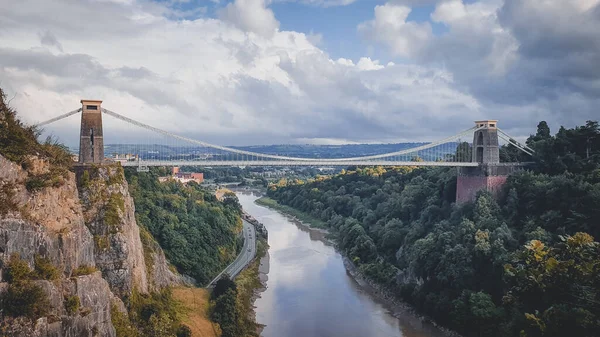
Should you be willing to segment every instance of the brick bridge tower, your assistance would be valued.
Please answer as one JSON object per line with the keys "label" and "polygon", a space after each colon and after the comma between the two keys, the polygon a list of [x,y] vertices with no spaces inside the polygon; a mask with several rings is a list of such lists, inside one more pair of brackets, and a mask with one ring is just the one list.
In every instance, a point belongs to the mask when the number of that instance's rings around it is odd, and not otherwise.
{"label": "brick bridge tower", "polygon": [[99,163],[103,162],[104,158],[103,131],[102,128],[101,101],[95,100],[81,100],[82,106],[82,112],[80,136],[79,157],[79,163],[84,164],[95,163]]}
{"label": "brick bridge tower", "polygon": [[474,134],[473,141],[471,162],[480,163],[475,167],[458,167],[456,202],[459,203],[470,201],[474,201],[477,194],[480,190],[487,190],[497,197],[509,175],[517,170],[521,166],[512,164],[504,164],[500,163],[499,154],[499,143],[497,125],[497,120],[484,120],[475,122],[478,129]]}

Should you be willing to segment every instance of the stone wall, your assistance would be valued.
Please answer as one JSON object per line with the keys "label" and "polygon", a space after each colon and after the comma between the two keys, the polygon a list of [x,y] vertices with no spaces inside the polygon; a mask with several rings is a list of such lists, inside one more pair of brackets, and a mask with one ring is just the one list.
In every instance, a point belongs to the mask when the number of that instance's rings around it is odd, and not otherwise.
{"label": "stone wall", "polygon": [[475,200],[477,193],[482,190],[487,190],[495,196],[498,196],[501,191],[502,187],[507,180],[507,176],[457,176],[457,183],[456,202],[461,203]]}
{"label": "stone wall", "polygon": [[497,164],[484,164],[474,167],[462,167],[458,168],[456,202],[461,203],[470,201],[474,201],[477,194],[480,190],[485,190],[498,197],[509,175],[521,170],[525,167],[520,164],[499,163]]}

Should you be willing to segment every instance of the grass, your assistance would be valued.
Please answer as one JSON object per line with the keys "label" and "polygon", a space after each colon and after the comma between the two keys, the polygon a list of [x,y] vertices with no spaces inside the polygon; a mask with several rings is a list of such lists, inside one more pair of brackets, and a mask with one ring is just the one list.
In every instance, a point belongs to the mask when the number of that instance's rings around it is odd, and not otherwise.
{"label": "grass", "polygon": [[308,214],[293,208],[289,206],[279,204],[277,201],[268,197],[262,197],[256,200],[257,204],[271,208],[286,214],[293,217],[302,222],[302,223],[311,227],[324,229],[327,228],[327,224],[319,219],[315,218]]}
{"label": "grass", "polygon": [[214,324],[209,318],[209,301],[210,295],[208,289],[200,288],[177,287],[173,289],[173,298],[180,303],[182,308],[181,313],[182,322],[191,329],[193,337],[219,337],[213,324]]}
{"label": "grass", "polygon": [[96,267],[85,265],[81,265],[73,271],[71,276],[74,277],[75,277],[92,274],[98,270]]}

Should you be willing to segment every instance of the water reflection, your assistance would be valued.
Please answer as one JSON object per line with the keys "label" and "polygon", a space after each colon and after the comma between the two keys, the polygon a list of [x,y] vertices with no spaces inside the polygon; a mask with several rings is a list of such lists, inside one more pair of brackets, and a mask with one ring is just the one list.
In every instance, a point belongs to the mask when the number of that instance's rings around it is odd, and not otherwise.
{"label": "water reflection", "polygon": [[269,270],[267,288],[255,303],[258,323],[266,325],[261,336],[268,337],[355,337],[378,336],[433,337],[443,336],[440,332],[409,314],[403,315],[399,318],[392,316],[385,306],[377,302],[368,294],[347,274],[343,264],[341,255],[325,240],[322,232],[311,230],[300,224],[294,223],[279,213],[253,203],[258,196],[250,192],[238,192],[238,197],[245,210],[265,225],[269,232]]}

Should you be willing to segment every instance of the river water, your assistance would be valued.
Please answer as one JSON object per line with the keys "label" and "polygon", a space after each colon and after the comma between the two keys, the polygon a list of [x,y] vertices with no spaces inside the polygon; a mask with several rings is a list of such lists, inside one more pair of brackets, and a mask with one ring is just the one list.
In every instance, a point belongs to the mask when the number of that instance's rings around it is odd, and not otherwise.
{"label": "river water", "polygon": [[408,312],[402,312],[392,315],[390,308],[376,300],[353,280],[344,267],[342,257],[324,238],[324,234],[318,231],[309,229],[295,222],[278,212],[255,204],[258,195],[248,192],[241,192],[237,194],[243,209],[265,225],[269,234],[269,259],[262,259],[268,269],[267,288],[255,302],[257,322],[266,326],[260,336],[267,337],[368,337],[372,336],[441,337],[442,333],[428,323],[424,323]]}

